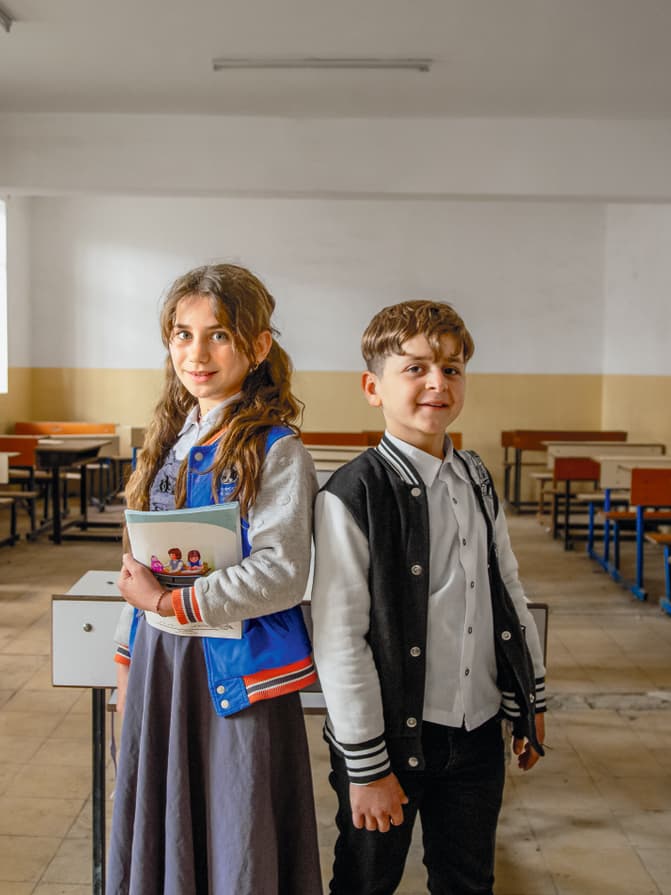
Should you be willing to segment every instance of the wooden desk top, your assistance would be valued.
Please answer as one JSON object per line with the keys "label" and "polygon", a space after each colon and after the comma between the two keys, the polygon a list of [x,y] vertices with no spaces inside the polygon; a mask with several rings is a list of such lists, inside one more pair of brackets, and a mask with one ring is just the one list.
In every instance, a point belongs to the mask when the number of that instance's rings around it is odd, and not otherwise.
{"label": "wooden desk top", "polygon": [[596,456],[603,457],[614,455],[626,456],[635,455],[663,455],[665,450],[665,444],[654,442],[638,443],[626,442],[585,442],[547,441],[547,465],[551,468],[556,458],[561,457],[582,457],[596,459]]}
{"label": "wooden desk top", "polygon": [[305,447],[312,456],[326,459],[330,458],[330,454],[336,454],[340,456],[346,456],[350,459],[368,449],[366,445],[335,445],[317,444],[317,445],[306,443]]}
{"label": "wooden desk top", "polygon": [[43,439],[35,446],[36,457],[41,467],[53,469],[70,463],[74,460],[92,459],[98,456],[100,448],[109,443],[110,439],[105,438],[80,440],[78,439],[68,440],[52,438],[54,439]]}
{"label": "wooden desk top", "polygon": [[658,468],[667,469],[671,468],[671,457],[667,456],[642,456],[638,457],[627,456],[623,457],[609,457],[601,460],[600,486],[604,488],[617,489],[630,489],[632,470],[636,468],[646,468],[653,469]]}
{"label": "wooden desk top", "polygon": [[119,600],[123,599],[116,585],[116,581],[120,570],[89,570],[80,577],[64,595],[55,595],[53,599],[65,599],[73,597],[80,597],[88,599],[97,599],[107,597],[111,597]]}
{"label": "wooden desk top", "polygon": [[544,443],[549,440],[583,441],[626,441],[628,432],[620,430],[549,430],[527,429],[516,429],[502,432],[501,437],[502,446],[514,447],[519,450],[529,450],[542,451],[546,449]]}

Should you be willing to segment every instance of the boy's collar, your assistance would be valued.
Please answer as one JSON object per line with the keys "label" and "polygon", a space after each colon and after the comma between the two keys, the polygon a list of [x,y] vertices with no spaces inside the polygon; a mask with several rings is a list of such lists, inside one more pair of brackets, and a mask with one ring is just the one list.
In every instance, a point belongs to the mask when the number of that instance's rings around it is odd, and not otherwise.
{"label": "boy's collar", "polygon": [[[392,452],[396,454],[400,453],[411,462],[412,468],[421,478],[427,488],[431,486],[440,472],[444,464],[452,463],[454,455],[454,448],[450,438],[446,434],[445,441],[445,454],[442,460],[385,431],[380,447],[386,442],[389,450],[389,444]],[[400,473],[404,479],[409,481],[416,478],[409,471],[406,465],[404,469],[406,474]],[[396,456],[397,461],[402,461]],[[385,453],[384,449],[380,452]]]}

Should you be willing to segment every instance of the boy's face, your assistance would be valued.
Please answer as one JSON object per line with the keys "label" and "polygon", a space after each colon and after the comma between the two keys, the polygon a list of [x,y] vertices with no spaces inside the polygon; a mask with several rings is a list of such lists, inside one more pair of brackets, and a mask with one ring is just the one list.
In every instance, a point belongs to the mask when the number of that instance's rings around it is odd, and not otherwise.
{"label": "boy's face", "polygon": [[440,355],[436,358],[425,335],[418,335],[402,343],[403,354],[394,354],[386,358],[381,375],[367,371],[363,375],[363,388],[369,404],[383,409],[387,430],[393,435],[439,458],[444,456],[444,434],[447,427],[457,418],[463,407],[465,396],[465,364],[462,348],[453,335],[447,334],[440,338]]}

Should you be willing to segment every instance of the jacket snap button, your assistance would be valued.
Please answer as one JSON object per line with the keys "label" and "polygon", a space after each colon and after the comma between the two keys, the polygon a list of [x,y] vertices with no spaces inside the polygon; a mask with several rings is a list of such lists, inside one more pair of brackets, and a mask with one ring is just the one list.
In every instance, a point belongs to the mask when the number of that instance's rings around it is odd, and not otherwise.
{"label": "jacket snap button", "polygon": [[422,492],[420,488],[418,487],[413,487],[411,490],[411,496],[416,497],[420,496]]}
{"label": "jacket snap button", "polygon": [[421,654],[421,648],[417,646],[413,646],[410,650],[410,655],[413,657],[419,657]]}
{"label": "jacket snap button", "polygon": [[502,632],[501,636],[502,640],[506,641],[510,640],[512,636],[510,632],[506,630]]}
{"label": "jacket snap button", "polygon": [[417,576],[421,575],[423,570],[421,565],[419,564],[413,564],[410,570],[413,575]]}
{"label": "jacket snap button", "polygon": [[416,718],[412,717],[409,717],[406,721],[406,723],[407,727],[411,728],[415,728],[417,726],[417,722]]}
{"label": "jacket snap button", "polygon": [[228,708],[230,704],[228,700],[224,699],[225,700],[221,700],[220,704],[222,708],[226,709]]}
{"label": "jacket snap button", "polygon": [[223,685],[219,685],[216,690],[217,693],[221,695],[225,693],[225,688]]}
{"label": "jacket snap button", "polygon": [[199,451],[194,454],[194,459],[197,461],[199,461],[203,459],[203,453]]}
{"label": "jacket snap button", "polygon": [[412,756],[408,758],[408,764],[409,766],[414,768],[418,766],[419,765],[419,761],[416,757]]}

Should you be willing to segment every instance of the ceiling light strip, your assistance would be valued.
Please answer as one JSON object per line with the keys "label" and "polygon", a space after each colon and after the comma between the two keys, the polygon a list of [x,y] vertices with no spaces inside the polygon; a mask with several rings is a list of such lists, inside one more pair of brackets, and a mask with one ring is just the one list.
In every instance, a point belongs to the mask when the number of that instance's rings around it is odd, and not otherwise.
{"label": "ceiling light strip", "polygon": [[311,58],[216,58],[212,60],[213,71],[241,69],[332,70],[391,70],[429,72],[434,60],[427,58],[326,58],[321,57]]}

